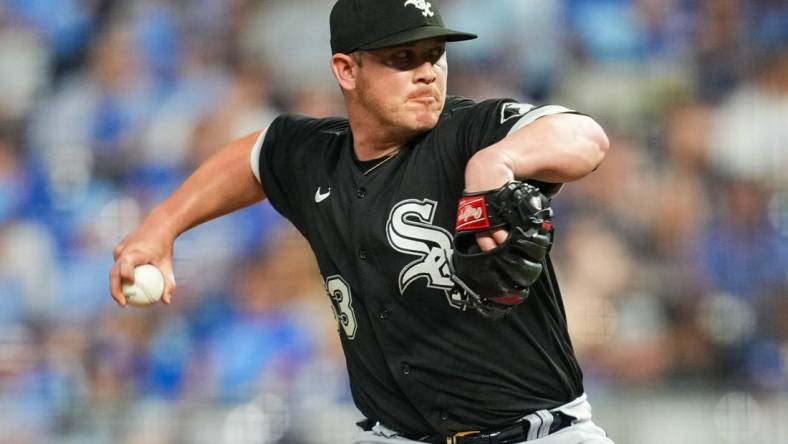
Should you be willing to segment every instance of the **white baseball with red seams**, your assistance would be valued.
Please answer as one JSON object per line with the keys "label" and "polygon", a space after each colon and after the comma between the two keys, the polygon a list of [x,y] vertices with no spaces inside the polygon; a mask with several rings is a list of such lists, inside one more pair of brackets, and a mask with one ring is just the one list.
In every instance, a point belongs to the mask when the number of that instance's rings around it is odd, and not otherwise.
{"label": "white baseball with red seams", "polygon": [[134,284],[123,284],[122,290],[128,304],[135,307],[145,307],[157,302],[161,299],[164,289],[164,279],[163,275],[159,269],[153,265],[148,264],[135,267],[134,272]]}

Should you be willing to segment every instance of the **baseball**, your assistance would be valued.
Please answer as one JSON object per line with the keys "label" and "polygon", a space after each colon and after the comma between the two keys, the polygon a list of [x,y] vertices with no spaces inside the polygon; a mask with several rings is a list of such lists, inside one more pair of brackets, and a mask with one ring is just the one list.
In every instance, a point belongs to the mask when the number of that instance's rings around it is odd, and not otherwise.
{"label": "baseball", "polygon": [[135,307],[144,307],[152,304],[160,300],[163,294],[164,288],[164,277],[160,270],[156,267],[150,264],[138,266],[134,269],[134,278],[135,280],[133,284],[123,284],[122,290],[128,304]]}

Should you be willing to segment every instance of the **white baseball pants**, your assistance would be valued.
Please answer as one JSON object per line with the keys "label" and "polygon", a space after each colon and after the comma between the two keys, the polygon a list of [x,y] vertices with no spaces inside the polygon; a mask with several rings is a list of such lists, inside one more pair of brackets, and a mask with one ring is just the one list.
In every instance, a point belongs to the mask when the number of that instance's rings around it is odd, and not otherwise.
{"label": "white baseball pants", "polygon": [[[560,411],[578,419],[569,426],[549,435],[526,440],[521,442],[531,444],[615,444],[612,440],[607,437],[605,431],[594,424],[591,417],[591,408],[585,393],[574,400],[552,411]],[[353,444],[421,444],[420,442],[407,439],[399,436],[394,432],[379,424],[370,431],[359,432],[354,438]]]}

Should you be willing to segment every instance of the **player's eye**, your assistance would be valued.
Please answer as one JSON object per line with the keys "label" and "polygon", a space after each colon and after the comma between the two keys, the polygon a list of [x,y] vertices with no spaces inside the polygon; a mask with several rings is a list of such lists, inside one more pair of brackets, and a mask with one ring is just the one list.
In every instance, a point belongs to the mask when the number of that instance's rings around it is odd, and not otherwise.
{"label": "player's eye", "polygon": [[437,63],[438,63],[445,52],[445,47],[439,47],[430,51],[429,55],[429,59],[430,61],[433,65]]}
{"label": "player's eye", "polygon": [[400,70],[407,70],[411,69],[416,65],[414,61],[416,57],[414,51],[410,50],[402,50],[394,53],[388,58],[386,64],[390,67]]}
{"label": "player's eye", "polygon": [[405,71],[414,69],[426,62],[434,65],[439,62],[445,51],[445,46],[439,46],[424,52],[418,53],[414,48],[406,48],[393,52],[384,59],[387,66],[396,70]]}

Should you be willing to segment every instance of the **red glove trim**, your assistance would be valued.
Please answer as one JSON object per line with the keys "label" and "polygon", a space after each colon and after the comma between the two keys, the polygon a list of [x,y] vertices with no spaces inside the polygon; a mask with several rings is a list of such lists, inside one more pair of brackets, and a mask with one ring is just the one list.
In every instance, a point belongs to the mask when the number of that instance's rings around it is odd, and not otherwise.
{"label": "red glove trim", "polygon": [[524,302],[524,298],[519,295],[511,295],[509,296],[504,296],[492,299],[497,303],[505,305],[517,305]]}
{"label": "red glove trim", "polygon": [[465,196],[459,202],[457,216],[456,231],[459,232],[463,231],[482,230],[490,227],[490,224],[487,213],[485,196]]}

